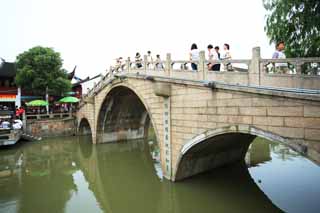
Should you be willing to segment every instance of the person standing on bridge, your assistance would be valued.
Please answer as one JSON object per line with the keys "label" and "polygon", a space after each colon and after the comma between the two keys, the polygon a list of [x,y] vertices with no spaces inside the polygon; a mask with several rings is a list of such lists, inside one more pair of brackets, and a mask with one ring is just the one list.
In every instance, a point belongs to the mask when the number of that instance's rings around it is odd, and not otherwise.
{"label": "person standing on bridge", "polygon": [[[208,48],[208,59],[209,61],[216,60],[220,60],[220,53],[215,49],[217,48],[216,46],[214,50],[213,47],[213,45],[209,44],[207,48]],[[212,64],[210,61],[208,64],[208,70],[211,71],[218,71],[220,70],[220,66],[218,69],[217,66],[218,65],[220,64]]]}
{"label": "person standing on bridge", "polygon": [[138,69],[142,67],[142,61],[141,56],[139,52],[137,52],[135,58],[136,69],[137,67]]}
{"label": "person standing on bridge", "polygon": [[122,57],[118,57],[120,58],[116,58],[116,63],[114,68],[115,72],[120,72],[118,71],[123,70]]}
{"label": "person standing on bridge", "polygon": [[153,69],[153,58],[151,54],[151,51],[147,51],[147,66],[149,69]]}
{"label": "person standing on bridge", "polygon": [[[215,46],[215,49],[214,47],[216,54],[215,55],[216,59],[213,60],[221,60],[221,57],[219,51],[219,46]],[[215,64],[212,66],[212,70],[215,71],[220,71],[220,64]]]}
{"label": "person standing on bridge", "polygon": [[[275,59],[286,59],[286,55],[284,53],[285,45],[284,41],[281,41],[276,44],[276,50],[273,55],[272,58]],[[289,74],[288,64],[286,63],[275,63],[275,71],[276,73]]]}
{"label": "person standing on bridge", "polygon": [[207,64],[208,68],[209,71],[213,70],[212,69],[213,64],[209,61],[216,60],[213,58],[215,58],[214,56],[213,45],[209,44],[207,47],[208,53],[208,59],[209,63]]}
{"label": "person standing on bridge", "polygon": [[192,70],[196,71],[197,69],[197,64],[194,62],[199,60],[199,51],[196,44],[194,42],[191,46],[191,50],[190,55],[191,66]]}
{"label": "person standing on bridge", "polygon": [[162,62],[159,54],[156,55],[155,66],[157,70],[163,70],[164,69],[163,64]]}
{"label": "person standing on bridge", "polygon": [[[223,59],[226,60],[231,60],[232,58],[230,51],[230,45],[226,43],[224,45],[224,50]],[[230,64],[229,62],[225,64],[226,70],[228,71],[232,71],[232,67],[231,62]]]}

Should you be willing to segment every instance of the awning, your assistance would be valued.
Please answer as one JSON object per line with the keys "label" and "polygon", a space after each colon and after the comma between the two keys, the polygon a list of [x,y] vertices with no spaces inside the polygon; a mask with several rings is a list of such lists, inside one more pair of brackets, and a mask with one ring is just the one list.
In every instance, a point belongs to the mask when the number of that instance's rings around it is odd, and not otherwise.
{"label": "awning", "polygon": [[77,93],[75,92],[71,91],[73,92],[67,92],[64,94],[69,95],[73,95]]}
{"label": "awning", "polygon": [[15,102],[16,100],[16,95],[14,94],[0,94],[0,102]]}
{"label": "awning", "polygon": [[33,100],[37,99],[41,99],[44,97],[40,96],[21,96],[21,100],[31,100],[29,99]]}

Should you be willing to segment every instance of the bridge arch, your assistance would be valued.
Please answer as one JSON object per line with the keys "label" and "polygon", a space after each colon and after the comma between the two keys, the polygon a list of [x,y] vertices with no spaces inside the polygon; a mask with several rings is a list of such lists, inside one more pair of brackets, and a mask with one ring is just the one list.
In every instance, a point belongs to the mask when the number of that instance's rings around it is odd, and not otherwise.
{"label": "bridge arch", "polygon": [[83,117],[82,119],[81,117],[77,130],[78,128],[78,135],[92,135],[92,130],[89,120],[87,118]]}
{"label": "bridge arch", "polygon": [[109,88],[104,94],[103,100],[97,109],[96,129],[97,135],[97,143],[111,142],[125,140],[146,138],[148,134],[148,130],[151,125],[154,130],[157,140],[159,139],[157,129],[147,102],[141,94],[132,86],[126,82],[127,83],[119,83]]}
{"label": "bridge arch", "polygon": [[178,155],[173,177],[173,181],[178,181],[200,173],[244,159],[250,145],[257,136],[265,139],[277,141],[289,147],[302,154],[306,154],[304,148],[294,143],[295,141],[260,129],[253,126],[245,125],[229,125],[231,126],[222,127],[207,131],[194,137],[187,143],[183,145]]}

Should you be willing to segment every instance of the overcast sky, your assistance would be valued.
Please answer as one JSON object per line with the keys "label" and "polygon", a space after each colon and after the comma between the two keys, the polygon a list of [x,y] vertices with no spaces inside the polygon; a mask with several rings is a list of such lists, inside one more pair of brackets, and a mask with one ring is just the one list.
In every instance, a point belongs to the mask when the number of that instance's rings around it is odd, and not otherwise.
{"label": "overcast sky", "polygon": [[195,42],[200,49],[205,49],[208,44],[219,45],[222,49],[223,43],[230,43],[233,58],[237,59],[250,58],[252,46],[260,46],[264,58],[271,58],[273,47],[269,43],[264,31],[265,19],[265,11],[262,4],[262,0],[199,0],[195,1],[183,0],[83,0],[0,0],[1,11],[0,56],[8,61],[14,61],[18,54],[36,45],[52,47],[59,52],[64,60],[64,67],[70,71],[77,65],[77,76],[83,78],[104,72],[118,56],[133,56],[138,51],[143,55],[150,49],[154,55],[159,53],[164,60],[166,52],[171,52],[174,60],[187,60],[191,44]]}

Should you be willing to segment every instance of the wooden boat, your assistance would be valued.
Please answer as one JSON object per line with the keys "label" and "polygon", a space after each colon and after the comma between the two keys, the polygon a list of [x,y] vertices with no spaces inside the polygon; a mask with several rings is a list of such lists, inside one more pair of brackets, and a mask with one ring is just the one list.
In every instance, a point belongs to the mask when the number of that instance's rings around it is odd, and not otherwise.
{"label": "wooden boat", "polygon": [[41,140],[41,137],[36,137],[25,133],[21,130],[5,129],[0,129],[0,146],[7,146],[16,144],[19,140],[24,139],[22,140],[30,141]]}

